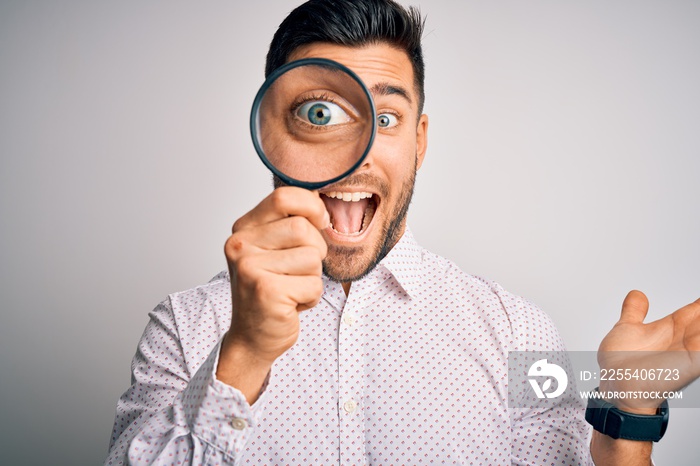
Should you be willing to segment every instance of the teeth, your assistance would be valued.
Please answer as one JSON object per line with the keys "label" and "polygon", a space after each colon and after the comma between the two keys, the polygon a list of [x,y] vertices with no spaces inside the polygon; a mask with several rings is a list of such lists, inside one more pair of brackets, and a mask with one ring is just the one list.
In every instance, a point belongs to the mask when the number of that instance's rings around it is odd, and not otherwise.
{"label": "teeth", "polygon": [[356,202],[362,199],[371,198],[374,194],[367,192],[348,192],[332,191],[327,193],[323,193],[328,197],[342,200],[346,202]]}

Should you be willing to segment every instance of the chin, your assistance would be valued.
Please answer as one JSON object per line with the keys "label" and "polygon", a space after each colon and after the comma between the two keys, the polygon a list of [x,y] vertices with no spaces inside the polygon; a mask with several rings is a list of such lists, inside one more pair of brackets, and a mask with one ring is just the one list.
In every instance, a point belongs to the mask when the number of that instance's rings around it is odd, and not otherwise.
{"label": "chin", "polygon": [[350,245],[328,242],[328,254],[323,263],[323,271],[331,280],[339,282],[347,282],[356,281],[369,274],[390,251],[399,239],[405,228],[405,221],[403,215],[386,225],[379,225],[375,232],[378,236],[371,235],[367,237],[363,244],[356,244]]}
{"label": "chin", "polygon": [[332,281],[341,282],[349,282],[358,280],[367,275],[374,267],[376,263],[372,258],[377,256],[376,251],[371,251],[375,254],[368,254],[365,247],[358,245],[354,246],[336,245],[330,243],[328,249],[328,254],[326,258],[323,262],[323,271]]}

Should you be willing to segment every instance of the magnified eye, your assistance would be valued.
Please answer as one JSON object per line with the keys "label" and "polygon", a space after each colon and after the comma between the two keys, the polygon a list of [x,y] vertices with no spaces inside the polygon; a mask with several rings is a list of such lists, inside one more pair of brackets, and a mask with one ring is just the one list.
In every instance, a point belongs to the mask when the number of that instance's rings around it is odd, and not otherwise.
{"label": "magnified eye", "polygon": [[304,104],[299,107],[296,114],[300,119],[313,125],[322,126],[338,125],[352,121],[348,115],[341,107],[334,103],[326,101],[312,101]]}
{"label": "magnified eye", "polygon": [[396,115],[390,114],[380,114],[377,118],[377,123],[379,127],[386,128],[392,127],[398,125],[398,119]]}

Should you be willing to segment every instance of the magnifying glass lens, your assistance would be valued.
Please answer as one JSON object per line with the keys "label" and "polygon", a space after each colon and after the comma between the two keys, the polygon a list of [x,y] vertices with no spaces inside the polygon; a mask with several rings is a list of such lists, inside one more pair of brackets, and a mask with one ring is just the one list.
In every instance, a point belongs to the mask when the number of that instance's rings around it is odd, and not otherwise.
{"label": "magnifying glass lens", "polygon": [[341,65],[321,59],[292,62],[282,73],[266,81],[256,99],[251,120],[253,136],[257,151],[267,166],[287,183],[307,187],[318,187],[344,177],[357,167],[368,151],[373,139],[375,129],[374,108],[369,92],[358,78]]}

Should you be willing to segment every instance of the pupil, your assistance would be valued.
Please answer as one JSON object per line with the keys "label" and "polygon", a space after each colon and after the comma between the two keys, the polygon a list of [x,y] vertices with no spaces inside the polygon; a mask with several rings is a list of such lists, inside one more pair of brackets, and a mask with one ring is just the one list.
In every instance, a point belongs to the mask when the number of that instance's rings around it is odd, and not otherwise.
{"label": "pupil", "polygon": [[310,108],[308,114],[309,120],[312,124],[319,125],[324,125],[328,124],[331,118],[331,114],[330,110],[325,104],[317,103]]}

